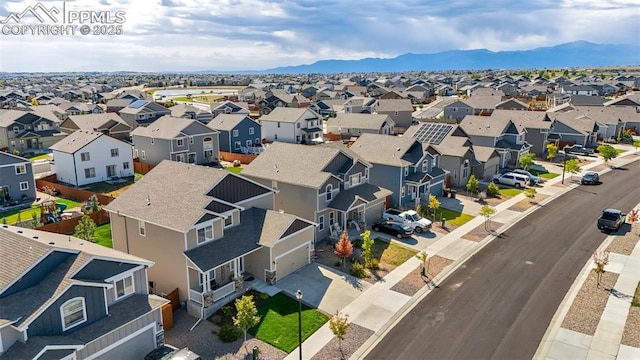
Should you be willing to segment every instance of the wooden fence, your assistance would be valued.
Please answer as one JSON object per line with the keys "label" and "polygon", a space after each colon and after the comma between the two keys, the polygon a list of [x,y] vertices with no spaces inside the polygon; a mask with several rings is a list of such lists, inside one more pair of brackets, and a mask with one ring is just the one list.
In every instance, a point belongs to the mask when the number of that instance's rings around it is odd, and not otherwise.
{"label": "wooden fence", "polygon": [[171,303],[173,311],[174,311],[180,308],[180,301],[179,288],[176,288],[171,292],[167,294],[166,293],[163,297],[171,301]]}
{"label": "wooden fence", "polygon": [[[72,218],[51,223],[43,225],[35,229],[39,230],[62,234],[70,235],[74,233],[76,227],[82,217],[78,216]],[[102,210],[88,214],[88,216],[99,226],[110,222],[109,216],[107,212]]]}
{"label": "wooden fence", "polygon": [[38,189],[44,189],[42,188],[53,189],[59,191],[61,197],[71,199],[80,202],[86,202],[90,197],[95,195],[97,197],[99,204],[106,205],[113,201],[113,197],[89,191],[67,186],[56,182],[56,178],[54,174],[40,179],[35,180]]}
{"label": "wooden fence", "polygon": [[134,168],[134,172],[142,174],[146,174],[151,171],[154,167],[154,165],[152,165],[140,162],[140,161],[137,157],[133,162]]}
{"label": "wooden fence", "polygon": [[226,152],[220,151],[220,158],[225,161],[232,162],[235,160],[239,160],[241,164],[249,164],[259,155],[247,154],[236,153]]}

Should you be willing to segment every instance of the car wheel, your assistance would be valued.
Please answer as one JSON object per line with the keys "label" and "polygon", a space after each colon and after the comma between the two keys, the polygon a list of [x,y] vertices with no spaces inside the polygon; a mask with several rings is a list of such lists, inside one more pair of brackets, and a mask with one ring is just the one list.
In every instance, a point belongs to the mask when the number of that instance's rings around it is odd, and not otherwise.
{"label": "car wheel", "polygon": [[378,226],[374,226],[373,229],[374,231],[379,232],[379,227]]}
{"label": "car wheel", "polygon": [[402,233],[397,233],[396,236],[397,238],[401,239],[402,237]]}
{"label": "car wheel", "polygon": [[422,233],[422,231],[423,231],[421,227],[416,227],[415,230],[416,233]]}
{"label": "car wheel", "polygon": [[499,184],[499,180],[495,179],[492,181],[496,184]]}
{"label": "car wheel", "polygon": [[520,187],[521,189],[521,185],[519,183],[515,183],[515,185],[514,186],[519,189]]}

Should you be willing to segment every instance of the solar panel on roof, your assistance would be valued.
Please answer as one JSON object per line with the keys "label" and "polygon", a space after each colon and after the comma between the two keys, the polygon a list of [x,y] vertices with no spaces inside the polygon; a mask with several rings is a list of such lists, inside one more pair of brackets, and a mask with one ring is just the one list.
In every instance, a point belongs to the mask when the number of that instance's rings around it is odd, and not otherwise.
{"label": "solar panel on roof", "polygon": [[436,144],[436,145],[440,143],[453,127],[453,126],[449,124],[439,123],[423,123],[420,127],[415,133],[414,136],[419,142],[423,143]]}
{"label": "solar panel on roof", "polygon": [[139,108],[147,104],[149,102],[146,100],[137,100],[133,102],[129,105],[130,108],[134,108],[135,109]]}

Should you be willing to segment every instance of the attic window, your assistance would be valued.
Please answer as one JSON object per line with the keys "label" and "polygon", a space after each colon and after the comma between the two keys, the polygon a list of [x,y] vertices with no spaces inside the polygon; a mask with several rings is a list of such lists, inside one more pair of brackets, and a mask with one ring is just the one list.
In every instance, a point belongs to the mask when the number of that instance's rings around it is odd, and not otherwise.
{"label": "attic window", "polygon": [[84,297],[77,297],[69,300],[63,304],[60,308],[61,317],[62,321],[62,330],[65,331],[69,329],[79,325],[87,321],[86,307]]}

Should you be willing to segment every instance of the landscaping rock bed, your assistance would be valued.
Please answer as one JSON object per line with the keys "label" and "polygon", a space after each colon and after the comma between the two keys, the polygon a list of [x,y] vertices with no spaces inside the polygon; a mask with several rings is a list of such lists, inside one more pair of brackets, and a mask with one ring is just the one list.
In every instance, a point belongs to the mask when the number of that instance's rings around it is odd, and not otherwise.
{"label": "landscaping rock bed", "polygon": [[[348,359],[373,335],[373,331],[353,323],[348,328],[346,336],[341,345],[342,354],[339,349],[338,339],[335,337],[331,340],[319,351],[310,359],[315,360],[338,359]],[[268,357],[263,357],[266,359],[272,359]],[[304,346],[303,348],[303,356],[304,354]]]}
{"label": "landscaping rock bed", "polygon": [[561,326],[561,327],[581,333],[593,336],[600,321],[602,313],[611,294],[607,289],[611,289],[615,284],[618,278],[618,274],[609,272],[602,274],[601,283],[599,287],[596,286],[597,278],[597,274],[592,271],[588,276],[573,302]]}
{"label": "landscaping rock bed", "polygon": [[[485,228],[485,224],[483,224],[478,226],[466,234],[461,237],[471,241],[477,242],[481,241],[485,238],[491,234]],[[495,221],[491,221],[490,225],[492,230],[498,229],[505,224]]]}
{"label": "landscaping rock bed", "polygon": [[[354,263],[347,259],[342,265],[339,256],[334,254],[333,246],[327,242],[323,242],[317,245],[315,254],[316,254],[315,262],[348,274],[350,274]],[[391,264],[381,263],[380,262],[378,270],[365,269],[368,275],[368,276],[362,279],[372,284],[380,280],[390,272],[397,267]],[[360,249],[354,249],[354,255]]]}
{"label": "landscaping rock bed", "polygon": [[631,255],[632,252],[638,241],[638,237],[640,234],[640,223],[634,223],[631,230],[622,236],[616,236],[609,246],[610,252],[625,255]]}
{"label": "landscaping rock bed", "polygon": [[629,310],[625,326],[621,343],[625,345],[640,348],[640,307],[636,306],[632,306]]}
{"label": "landscaping rock bed", "polygon": [[544,200],[548,197],[547,195],[537,194],[533,200],[525,199],[515,204],[508,209],[510,210],[522,212],[525,211],[534,206],[538,206],[540,201]]}
{"label": "landscaping rock bed", "polygon": [[436,255],[428,258],[426,272],[428,277],[422,277],[420,273],[421,267],[419,266],[392,287],[391,290],[409,296],[413,296],[426,285],[431,284],[430,286],[434,285],[431,281],[434,277],[441,273],[445,268],[451,264],[453,260]]}

